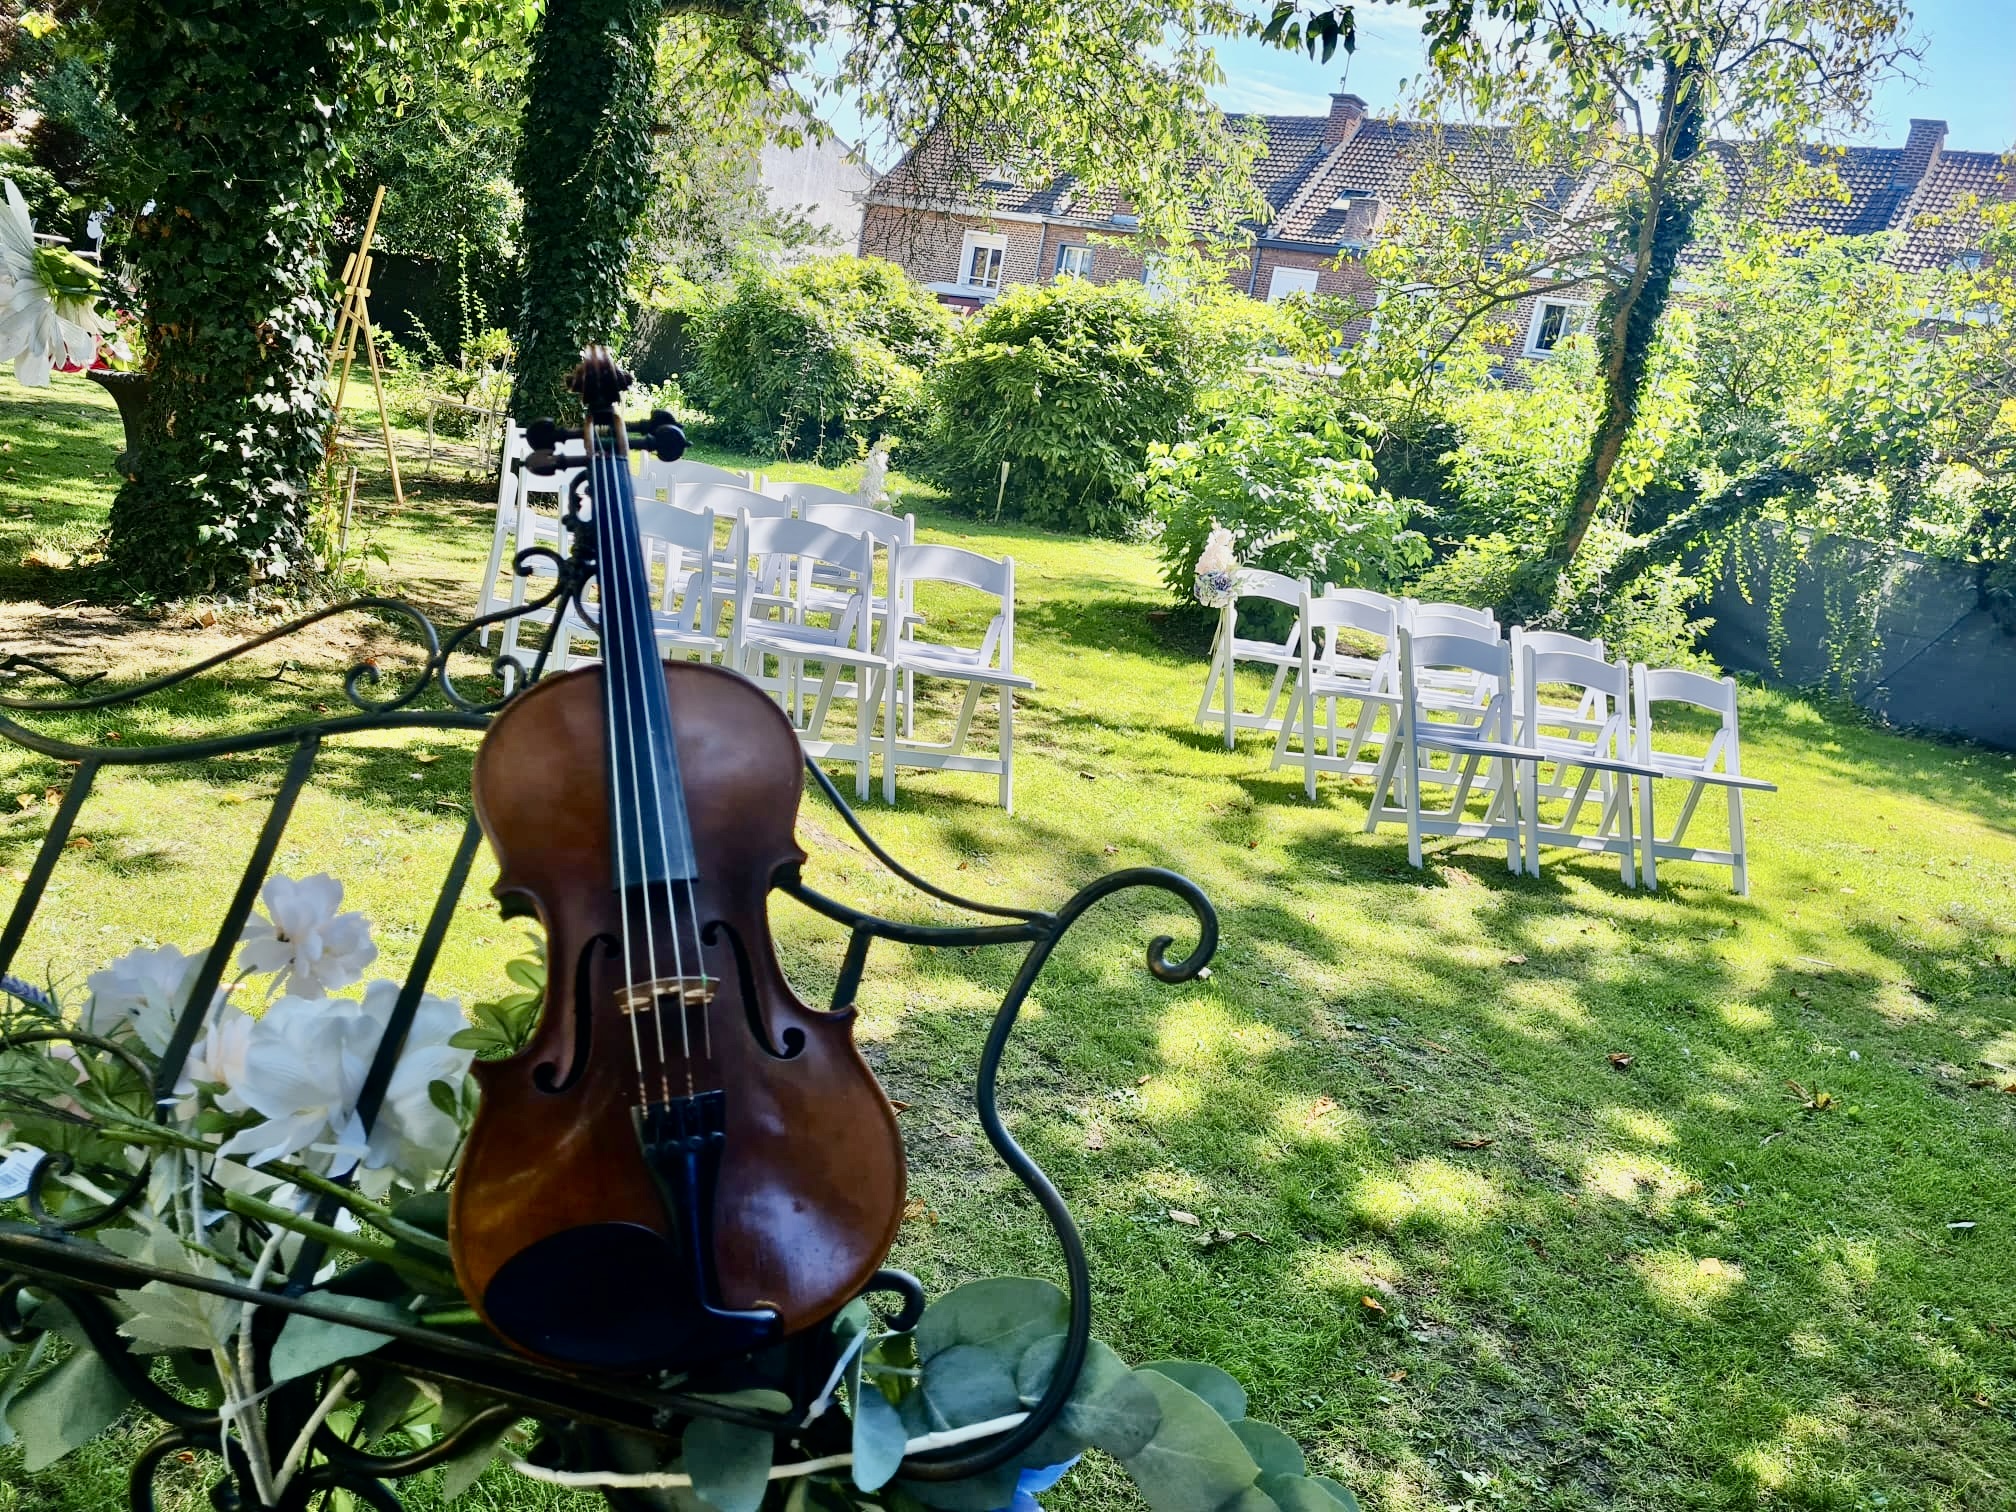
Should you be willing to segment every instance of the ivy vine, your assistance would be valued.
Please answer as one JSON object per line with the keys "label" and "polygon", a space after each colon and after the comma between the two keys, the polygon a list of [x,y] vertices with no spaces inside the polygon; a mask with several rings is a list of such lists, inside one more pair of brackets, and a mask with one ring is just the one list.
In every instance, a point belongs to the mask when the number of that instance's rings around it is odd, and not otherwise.
{"label": "ivy vine", "polygon": [[289,586],[309,562],[308,524],[327,421],[323,344],[330,295],[321,239],[336,199],[334,169],[346,76],[380,14],[372,0],[299,0],[280,6],[253,0],[104,0],[97,17],[109,46],[112,101],[128,125],[126,193],[140,214],[129,242],[143,297],[151,391],[129,476],[114,502],[108,552],[111,573],[127,589],[173,594]]}

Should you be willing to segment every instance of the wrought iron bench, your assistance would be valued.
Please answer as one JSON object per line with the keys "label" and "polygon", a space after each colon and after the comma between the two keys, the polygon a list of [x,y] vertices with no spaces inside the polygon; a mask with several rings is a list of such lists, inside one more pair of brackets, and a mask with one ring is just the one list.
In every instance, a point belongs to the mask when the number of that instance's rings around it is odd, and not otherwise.
{"label": "wrought iron bench", "polygon": [[[79,1213],[52,1199],[65,1160],[53,1155],[36,1164],[23,1200],[26,1221],[0,1221],[0,1330],[19,1342],[52,1325],[40,1302],[53,1297],[139,1405],[165,1426],[131,1465],[129,1499],[136,1512],[153,1508],[156,1475],[171,1458],[223,1452],[229,1459],[209,1495],[217,1508],[260,1506],[253,1476],[215,1408],[172,1391],[119,1334],[111,1296],[159,1281],[258,1307],[259,1383],[285,1318],[302,1314],[386,1336],[371,1360],[403,1375],[478,1395],[485,1404],[451,1431],[415,1451],[387,1456],[348,1441],[314,1416],[328,1388],[327,1374],[285,1382],[265,1397],[266,1420],[283,1444],[306,1434],[313,1450],[280,1499],[281,1507],[303,1509],[334,1487],[377,1509],[397,1509],[392,1483],[453,1459],[505,1422],[534,1418],[542,1429],[535,1459],[550,1466],[609,1468],[625,1444],[673,1444],[687,1422],[709,1418],[791,1436],[811,1455],[832,1451],[833,1414],[799,1431],[807,1407],[831,1381],[838,1347],[826,1329],[807,1330],[764,1354],[673,1382],[566,1374],[510,1352],[481,1332],[358,1317],[315,1279],[328,1260],[323,1244],[307,1242],[281,1282],[263,1287],[165,1270],[97,1243],[91,1235],[139,1199],[149,1179],[147,1161],[106,1201]],[[310,615],[189,667],[124,690],[49,698],[0,696],[0,738],[75,767],[0,936],[0,974],[12,967],[99,776],[108,768],[169,768],[264,751],[288,751],[286,770],[152,1083],[156,1100],[170,1098],[202,1022],[320,755],[352,739],[394,730],[482,731],[499,706],[543,671],[543,650],[529,668],[502,657],[491,664],[493,698],[471,697],[450,670],[483,625],[551,609],[579,593],[589,565],[535,547],[516,564],[522,574],[541,556],[557,576],[549,593],[444,634],[415,606],[372,596]],[[1215,951],[1216,915],[1196,885],[1167,870],[1134,867],[1099,878],[1051,913],[978,902],[936,887],[903,867],[872,838],[822,771],[808,760],[810,776],[876,861],[915,891],[982,921],[959,925],[907,924],[859,910],[788,876],[779,890],[849,931],[831,1002],[851,1004],[875,940],[925,947],[1024,946],[1021,965],[994,1015],[974,1080],[974,1111],[993,1150],[1037,1202],[1061,1250],[1070,1304],[1065,1351],[1047,1389],[1020,1426],[947,1452],[905,1460],[901,1474],[916,1482],[957,1479],[1006,1462],[1036,1442],[1062,1411],[1085,1357],[1090,1325],[1087,1259],[1062,1196],[1004,1126],[997,1102],[999,1067],[1024,1001],[1061,938],[1094,903],[1129,888],[1161,889],[1190,909],[1200,930],[1196,946],[1172,962],[1166,935],[1148,943],[1148,970],[1167,983],[1195,978]],[[388,693],[374,664],[353,667],[343,685],[354,711],[308,723],[154,746],[87,746],[36,731],[21,717],[143,707],[146,700],[342,613],[371,613],[409,626],[424,653],[419,669]],[[472,817],[457,843],[357,1103],[367,1129],[379,1115],[399,1052],[443,945],[482,837]],[[913,1326],[926,1302],[916,1279],[885,1269],[869,1289],[894,1299],[893,1327]],[[788,1395],[789,1413],[721,1401],[722,1394],[757,1385]],[[116,1056],[121,1046],[68,1025],[49,1025],[25,1038],[62,1039]],[[651,1505],[629,1491],[604,1491],[617,1507]],[[325,1224],[336,1217],[335,1198],[324,1196],[314,1216]]]}

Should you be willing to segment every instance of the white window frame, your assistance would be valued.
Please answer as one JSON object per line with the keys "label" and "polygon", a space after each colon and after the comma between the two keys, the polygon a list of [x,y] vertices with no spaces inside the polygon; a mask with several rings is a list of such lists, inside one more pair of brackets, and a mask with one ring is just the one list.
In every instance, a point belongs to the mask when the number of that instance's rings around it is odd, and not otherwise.
{"label": "white window frame", "polygon": [[[1591,301],[1544,296],[1535,300],[1523,348],[1523,356],[1542,359],[1551,357],[1561,344],[1581,330],[1587,311],[1593,306]],[[1560,308],[1567,312],[1567,318],[1553,346],[1542,347],[1539,343],[1546,320],[1546,312],[1551,308]]]}
{"label": "white window frame", "polygon": [[[1005,280],[1007,237],[1001,234],[969,230],[964,234],[955,283],[962,289],[997,293]],[[993,264],[994,279],[990,282],[973,280],[972,273],[975,253],[983,249],[997,253],[999,258]]]}
{"label": "white window frame", "polygon": [[1165,260],[1160,256],[1152,254],[1144,258],[1139,281],[1150,295],[1157,298],[1169,298],[1173,292],[1167,280],[1168,269]]}
{"label": "white window frame", "polygon": [[1271,268],[1266,303],[1275,304],[1296,294],[1316,294],[1320,278],[1320,270],[1289,265],[1278,265]]}
{"label": "white window frame", "polygon": [[[1059,248],[1053,275],[1058,278],[1069,276],[1090,280],[1093,269],[1093,247],[1087,243],[1061,243]],[[1075,262],[1081,260],[1071,254],[1082,254],[1082,264],[1082,268],[1066,266],[1067,257]]]}

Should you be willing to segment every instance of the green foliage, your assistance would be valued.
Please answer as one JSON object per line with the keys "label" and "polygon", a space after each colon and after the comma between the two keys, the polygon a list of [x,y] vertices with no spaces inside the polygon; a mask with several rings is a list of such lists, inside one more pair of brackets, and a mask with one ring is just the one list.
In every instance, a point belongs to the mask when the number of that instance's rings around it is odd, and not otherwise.
{"label": "green foliage", "polygon": [[942,348],[951,329],[944,309],[895,264],[882,259],[842,256],[809,260],[783,273],[747,270],[723,301],[701,313],[696,395],[725,439],[783,457],[837,458],[858,455],[872,442],[913,422],[921,404],[924,369]]}
{"label": "green foliage", "polygon": [[511,960],[505,967],[506,975],[520,990],[497,999],[475,1003],[469,1009],[470,1026],[450,1037],[451,1046],[472,1051],[481,1060],[505,1059],[517,1053],[529,1041],[536,1027],[545,992],[547,974],[544,937],[527,933],[532,946],[532,955]]}
{"label": "green foliage", "polygon": [[[1138,284],[1097,285],[1068,277],[1049,284],[1012,287],[963,328],[930,379],[931,429],[919,467],[945,490],[955,507],[1044,526],[1107,535],[1123,533],[1141,511],[1136,481],[1152,445],[1173,442],[1186,432],[1203,385],[1222,377],[1272,334],[1264,315],[1243,323],[1235,312],[1254,301],[1206,300],[1204,316],[1188,316],[1183,301],[1155,296]],[[1004,496],[999,472],[1005,461],[1009,469]]]}
{"label": "green foliage", "polygon": [[523,207],[524,300],[513,335],[518,358],[510,412],[521,419],[575,416],[579,407],[564,385],[587,342],[621,344],[624,285],[639,220],[653,188],[649,174],[658,0],[547,0],[533,43],[514,175]]}
{"label": "green foliage", "polygon": [[1177,598],[1189,597],[1196,562],[1213,527],[1232,531],[1235,558],[1243,564],[1338,586],[1390,587],[1428,558],[1426,539],[1408,527],[1407,506],[1379,489],[1369,441],[1370,422],[1348,412],[1333,385],[1283,368],[1207,397],[1196,431],[1183,442],[1151,444],[1142,494],[1161,529],[1157,545],[1164,580]]}
{"label": "green foliage", "polygon": [[345,82],[379,16],[372,0],[316,0],[278,8],[243,0],[108,0],[97,16],[112,46],[111,90],[136,146],[131,201],[153,200],[155,209],[137,221],[131,245],[144,302],[151,390],[135,465],[112,510],[109,569],[127,588],[166,593],[294,589],[309,565],[309,517],[327,418],[322,381],[327,282],[319,247],[335,196],[333,173]]}

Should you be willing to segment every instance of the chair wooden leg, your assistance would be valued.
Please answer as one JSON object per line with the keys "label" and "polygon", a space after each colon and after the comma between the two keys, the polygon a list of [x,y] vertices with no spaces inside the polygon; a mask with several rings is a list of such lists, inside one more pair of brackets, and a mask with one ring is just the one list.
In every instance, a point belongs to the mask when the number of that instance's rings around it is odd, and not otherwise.
{"label": "chair wooden leg", "polygon": [[1011,817],[1014,812],[1013,787],[1013,690],[1004,685],[1001,690],[1000,727],[1000,747],[1001,767],[999,789],[1001,806]]}

